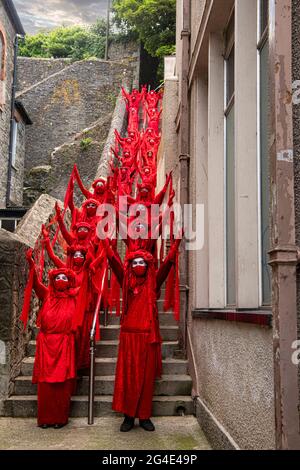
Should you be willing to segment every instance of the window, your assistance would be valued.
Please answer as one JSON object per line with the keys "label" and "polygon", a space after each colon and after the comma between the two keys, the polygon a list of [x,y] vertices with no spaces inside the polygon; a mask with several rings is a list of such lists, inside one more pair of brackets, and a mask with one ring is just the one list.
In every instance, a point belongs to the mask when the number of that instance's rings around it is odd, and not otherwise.
{"label": "window", "polygon": [[235,59],[234,36],[234,12],[232,13],[225,36],[226,43],[225,58],[225,176],[225,198],[226,204],[225,208],[226,240],[226,301],[227,305],[236,305],[236,284],[235,253],[235,159],[234,140],[235,136],[234,125],[234,103],[235,81]]}
{"label": "window", "polygon": [[12,138],[12,152],[11,163],[13,167],[15,167],[16,161],[16,155],[18,139],[18,122],[15,118],[13,121]]}
{"label": "window", "polygon": [[270,235],[269,226],[269,215],[270,193],[268,159],[268,114],[269,110],[268,93],[268,54],[269,50],[268,43],[268,1],[264,0],[259,0],[259,20],[258,49],[258,114],[258,132],[259,140],[258,144],[259,166],[260,175],[259,179],[260,209],[260,255],[261,277],[261,305],[270,305],[271,301],[271,274],[270,267],[268,263],[269,239]]}
{"label": "window", "polygon": [[3,218],[5,219],[0,219],[0,228],[4,229],[10,232],[14,232],[17,227],[19,220],[12,218]]}
{"label": "window", "polygon": [[266,30],[268,26],[269,12],[269,0],[260,0],[259,10],[260,12],[260,36],[264,35],[263,34]]}

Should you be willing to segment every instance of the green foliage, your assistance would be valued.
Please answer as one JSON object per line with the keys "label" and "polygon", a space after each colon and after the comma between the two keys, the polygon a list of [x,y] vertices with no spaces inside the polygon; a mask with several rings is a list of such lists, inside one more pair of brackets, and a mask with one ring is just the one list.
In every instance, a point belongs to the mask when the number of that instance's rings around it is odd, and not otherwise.
{"label": "green foliage", "polygon": [[85,138],[80,141],[80,147],[82,151],[86,151],[91,145],[93,141],[93,139],[91,138]]}
{"label": "green foliage", "polygon": [[25,41],[20,44],[19,52],[21,56],[31,57],[58,58],[70,58],[74,60],[78,60],[87,59],[93,57],[100,58],[104,58],[105,47],[106,21],[102,19],[98,19],[91,27],[75,26],[68,27],[64,26],[58,27],[50,31],[40,32],[35,35],[26,35]]}
{"label": "green foliage", "polygon": [[174,52],[176,32],[176,0],[113,0],[113,8],[115,16],[115,24],[123,31],[128,32],[133,31],[137,33],[145,48],[151,56],[160,58],[166,53]]}

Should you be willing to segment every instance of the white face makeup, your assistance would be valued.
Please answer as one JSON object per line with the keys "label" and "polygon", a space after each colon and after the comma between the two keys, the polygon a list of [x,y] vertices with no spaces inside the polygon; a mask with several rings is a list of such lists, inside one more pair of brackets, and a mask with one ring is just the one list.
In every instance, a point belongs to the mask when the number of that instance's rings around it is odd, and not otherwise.
{"label": "white face makeup", "polygon": [[147,267],[147,265],[146,261],[142,258],[141,257],[139,258],[135,258],[132,262],[132,267],[134,268],[138,266],[145,267]]}
{"label": "white face makeup", "polygon": [[74,254],[74,258],[84,258],[84,254],[80,251],[76,251]]}
{"label": "white face makeup", "polygon": [[86,227],[79,227],[78,230],[78,232],[83,232],[87,233],[88,232],[88,228]]}
{"label": "white face makeup", "polygon": [[90,208],[95,209],[97,207],[96,204],[93,203],[89,203],[89,205],[88,203],[86,207],[89,209]]}
{"label": "white face makeup", "polygon": [[55,278],[56,281],[61,281],[68,282],[68,277],[64,274],[58,274]]}

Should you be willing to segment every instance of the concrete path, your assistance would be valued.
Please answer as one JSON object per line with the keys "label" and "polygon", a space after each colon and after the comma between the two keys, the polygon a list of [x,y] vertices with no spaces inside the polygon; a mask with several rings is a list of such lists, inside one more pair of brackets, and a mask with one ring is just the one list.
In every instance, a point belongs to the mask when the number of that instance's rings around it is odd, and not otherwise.
{"label": "concrete path", "polygon": [[37,427],[35,419],[5,418],[0,418],[0,450],[122,450],[207,450],[211,449],[196,419],[191,416],[185,417],[168,417],[154,418],[153,421],[156,426],[156,431],[152,433],[147,432],[137,426],[128,433],[120,433],[119,428],[122,418],[97,418],[93,426],[87,426],[87,420],[82,418],[72,419],[67,427],[59,430],[50,429],[44,430]]}

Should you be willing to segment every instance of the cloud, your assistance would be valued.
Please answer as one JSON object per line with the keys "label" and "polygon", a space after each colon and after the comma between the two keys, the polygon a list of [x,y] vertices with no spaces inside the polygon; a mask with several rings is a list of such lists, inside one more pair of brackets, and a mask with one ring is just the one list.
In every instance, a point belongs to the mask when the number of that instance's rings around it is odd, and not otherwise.
{"label": "cloud", "polygon": [[28,34],[33,34],[42,29],[52,29],[57,26],[61,25],[90,24],[100,17],[106,17],[107,7],[107,0],[42,0],[13,0],[25,30]]}

